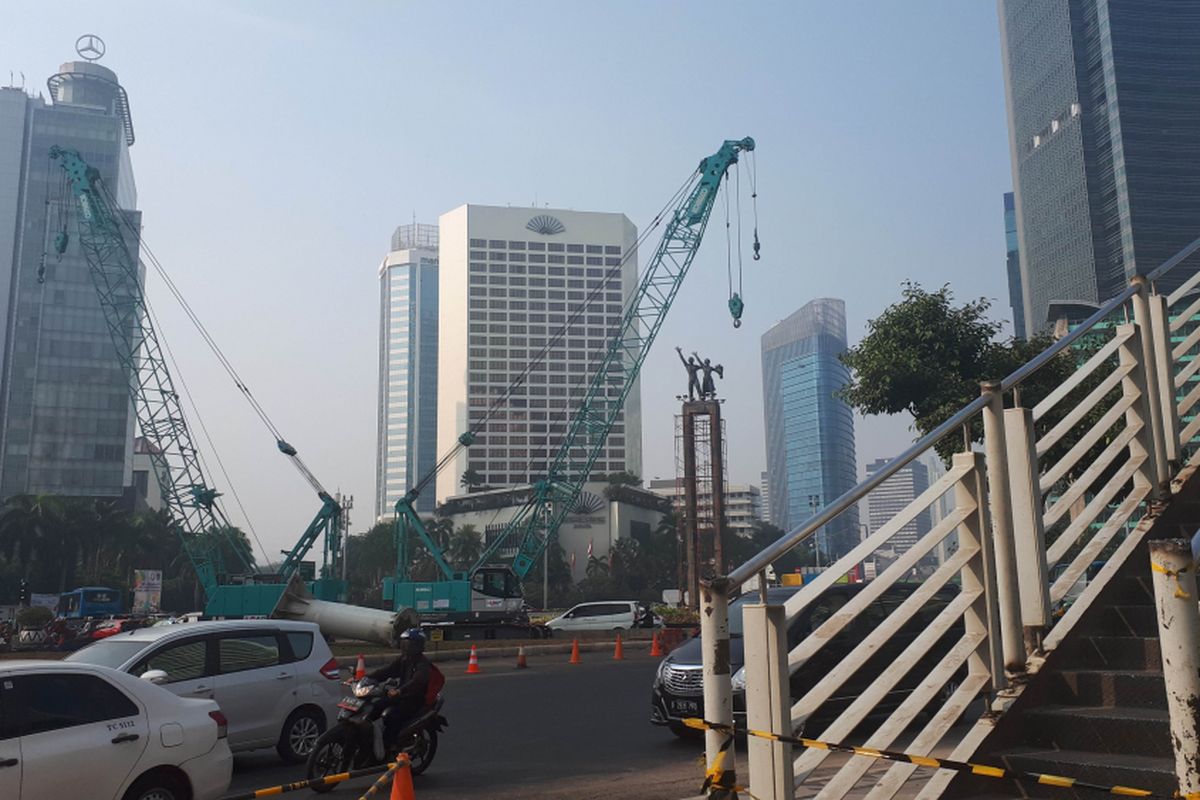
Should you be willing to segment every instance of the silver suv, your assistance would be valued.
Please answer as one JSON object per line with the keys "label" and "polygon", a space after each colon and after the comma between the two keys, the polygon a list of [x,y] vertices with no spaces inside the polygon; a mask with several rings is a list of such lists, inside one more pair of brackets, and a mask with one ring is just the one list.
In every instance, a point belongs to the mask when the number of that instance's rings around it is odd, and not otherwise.
{"label": "silver suv", "polygon": [[273,746],[285,761],[298,762],[305,760],[317,738],[337,715],[336,705],[342,694],[338,665],[315,623],[272,620],[243,620],[239,621],[208,621],[139,629],[105,638],[73,653],[64,660],[109,666],[163,686],[178,696],[215,699],[228,721],[228,744],[234,753]]}

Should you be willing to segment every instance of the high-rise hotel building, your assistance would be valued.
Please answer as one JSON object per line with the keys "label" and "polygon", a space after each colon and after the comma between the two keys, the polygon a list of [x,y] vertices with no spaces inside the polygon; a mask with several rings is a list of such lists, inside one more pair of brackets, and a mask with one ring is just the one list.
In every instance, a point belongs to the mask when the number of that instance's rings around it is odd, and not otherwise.
{"label": "high-rise hotel building", "polygon": [[[439,296],[438,453],[449,453],[462,432],[478,429],[478,439],[438,475],[437,500],[466,492],[462,478],[470,469],[481,484],[495,488],[533,482],[544,476],[608,343],[621,323],[623,305],[636,287],[637,275],[636,228],[624,214],[544,209],[463,205],[439,217]],[[593,474],[605,474],[625,470],[642,475],[640,387],[635,382]],[[548,346],[544,361],[534,366],[507,397],[508,388]]]}
{"label": "high-rise hotel building", "polygon": [[[390,251],[379,266],[380,308],[378,438],[375,519],[390,519],[396,501],[434,468],[437,461],[438,333],[438,226],[415,224],[399,226],[393,234]],[[432,485],[417,498],[415,509],[426,514],[434,511],[434,493]]]}

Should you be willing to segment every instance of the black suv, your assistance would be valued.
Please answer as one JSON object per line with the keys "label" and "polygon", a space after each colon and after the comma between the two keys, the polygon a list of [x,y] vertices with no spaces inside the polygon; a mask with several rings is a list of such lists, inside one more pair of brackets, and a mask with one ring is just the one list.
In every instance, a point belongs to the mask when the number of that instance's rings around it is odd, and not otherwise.
{"label": "black suv", "polygon": [[[699,635],[678,646],[660,663],[653,686],[651,704],[651,723],[667,726],[679,736],[691,731],[681,724],[684,718],[703,716],[702,649]],[[916,583],[895,583],[791,676],[791,694],[793,703],[829,672],[836,669],[853,648],[921,585]],[[955,585],[944,586],[819,708],[813,718],[832,721],[846,708],[898,657],[908,644],[925,629],[959,591]],[[794,648],[867,585],[863,584],[834,584],[806,608],[788,627],[788,648]],[[745,707],[744,674],[738,674],[744,665],[742,613],[745,604],[761,602],[757,591],[735,599],[729,609],[730,665],[734,687],[733,704],[736,723],[744,723]],[[877,710],[892,711],[964,634],[960,619],[895,687]],[[768,601],[773,604],[782,604],[802,587],[776,587],[768,590]]]}

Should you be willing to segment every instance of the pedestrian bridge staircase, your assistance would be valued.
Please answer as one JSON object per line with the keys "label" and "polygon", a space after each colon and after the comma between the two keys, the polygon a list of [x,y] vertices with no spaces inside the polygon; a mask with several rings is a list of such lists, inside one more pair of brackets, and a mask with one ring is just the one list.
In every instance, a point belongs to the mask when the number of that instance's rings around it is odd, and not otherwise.
{"label": "pedestrian bridge staircase", "polygon": [[[980,396],[860,485],[702,592],[706,719],[725,724],[732,720],[726,619],[729,601],[746,581],[856,505],[905,465],[951,440],[959,443],[944,477],[779,607],[749,606],[744,611],[747,727],[940,759],[951,759],[1172,793],[1177,785],[1161,667],[1147,543],[1152,538],[1189,537],[1200,525],[1200,478],[1191,462],[1200,436],[1200,259],[1200,238],[1152,273],[1135,278],[1123,292],[1010,376],[981,386]],[[799,796],[827,798],[1082,796],[1090,791],[976,776],[912,763],[887,763],[860,756],[828,761],[831,752],[753,737],[738,745],[720,728],[705,733],[712,786],[746,785],[759,800]],[[892,539],[927,509],[937,521],[914,545],[884,566],[875,579],[791,649],[786,626],[856,566],[894,549]],[[799,668],[867,611],[877,619],[834,671],[807,685],[790,685]],[[901,602],[879,602],[921,565],[928,565],[922,584]],[[880,650],[895,654],[880,675],[854,676]],[[1045,369],[1064,377],[1054,390],[1038,392],[1030,378]],[[831,715],[830,704],[853,677],[860,688]]]}

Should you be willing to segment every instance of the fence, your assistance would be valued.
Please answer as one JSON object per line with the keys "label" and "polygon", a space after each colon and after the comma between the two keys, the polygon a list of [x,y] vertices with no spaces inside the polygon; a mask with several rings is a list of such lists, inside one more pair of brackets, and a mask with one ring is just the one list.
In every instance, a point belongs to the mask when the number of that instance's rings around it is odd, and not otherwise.
{"label": "fence", "polygon": [[[1072,626],[1138,538],[1128,535],[1152,510],[1169,499],[1170,480],[1200,434],[1200,272],[1183,280],[1181,265],[1200,248],[1200,238],[1149,275],[1135,277],[1126,289],[1032,360],[1001,381],[982,384],[980,396],[876,473],[738,568],[705,588],[703,606],[705,718],[718,725],[733,722],[727,619],[730,597],[742,584],[852,507],[910,462],[936,450],[949,455],[949,471],[890,520],[777,608],[744,605],[746,723],[749,728],[843,742],[855,731],[865,748],[888,749],[905,733],[907,753],[967,760],[992,725],[967,719],[968,707],[982,697],[996,710]],[[954,775],[900,763],[865,780],[871,760],[853,757],[819,787],[818,798],[844,797],[861,782],[870,800],[904,794],[936,798]],[[793,760],[788,743],[753,737],[747,742],[750,792],[763,800],[790,797],[830,753],[807,749]],[[855,567],[885,551],[908,523],[929,510],[937,512],[931,529],[837,608],[828,608],[821,594]],[[735,785],[734,756],[728,731],[709,728],[706,740],[712,786]],[[849,655],[811,680],[800,670],[834,642]],[[917,584],[908,580],[920,564],[930,573]],[[1178,286],[1167,294],[1158,292],[1159,283]]]}

